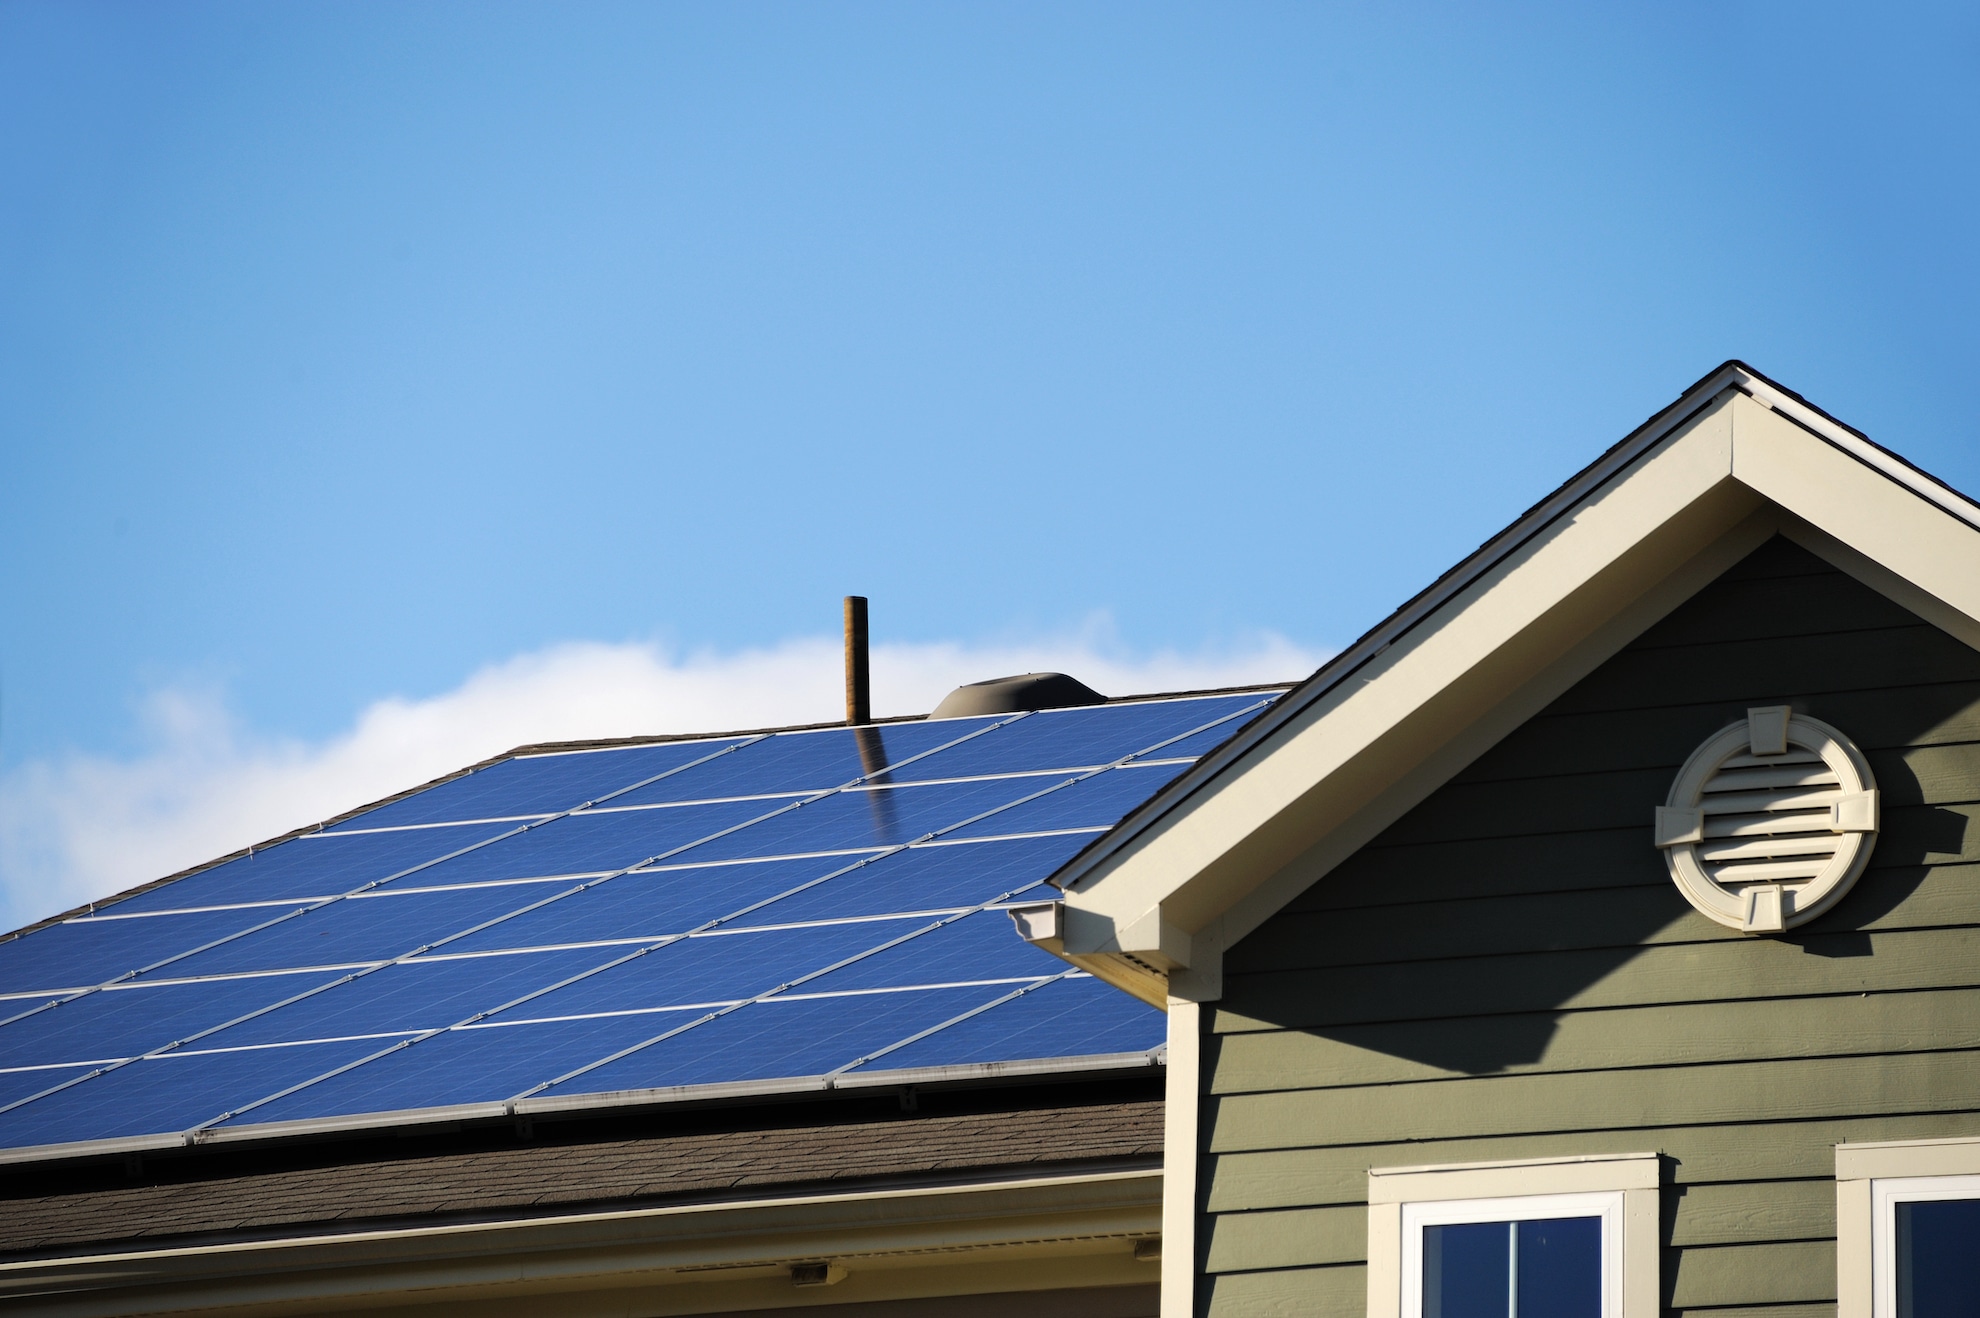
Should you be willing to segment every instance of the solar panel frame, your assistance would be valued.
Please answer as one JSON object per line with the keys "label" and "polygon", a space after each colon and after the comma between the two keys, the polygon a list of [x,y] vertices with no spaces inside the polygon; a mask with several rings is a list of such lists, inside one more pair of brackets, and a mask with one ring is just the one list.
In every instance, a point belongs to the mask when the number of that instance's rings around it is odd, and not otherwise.
{"label": "solar panel frame", "polygon": [[[1047,798],[1082,783],[1089,783],[1101,774],[1123,773],[1139,779],[1140,774],[1158,768],[1151,763],[1146,770],[1129,768],[1138,760],[1155,759],[1164,747],[1183,747],[1193,742],[1199,744],[1219,728],[1224,729],[1219,739],[1234,730],[1243,716],[1254,713],[1278,697],[1278,691],[1267,694],[1250,695],[1243,699],[1227,696],[1190,698],[1186,700],[1142,702],[1148,704],[1194,705],[1197,712],[1214,716],[1197,720],[1193,726],[1172,725],[1175,733],[1151,744],[1139,747],[1105,764],[1090,766],[1065,766],[1079,771],[1062,774],[1057,768],[1047,774],[1055,781],[1015,800],[1007,800],[962,820],[954,821],[938,829],[932,829],[906,843],[871,849],[862,854],[850,857],[845,864],[808,879],[786,891],[775,893],[749,904],[746,911],[758,911],[780,902],[793,899],[808,891],[844,878],[876,864],[912,850],[925,850],[930,848],[989,847],[1005,842],[1062,836],[1072,837],[1077,844],[1070,847],[1075,852],[1094,836],[1098,836],[1119,816],[1118,812],[1102,823],[1073,829],[1021,831],[1009,835],[988,831],[967,840],[948,840],[951,836],[1031,802]],[[760,993],[697,1016],[696,1020],[663,1032],[656,1038],[649,1038],[629,1048],[621,1049],[557,1076],[537,1082],[530,1088],[503,1100],[501,1111],[521,1111],[531,1104],[542,1110],[564,1110],[574,1106],[582,1106],[589,1100],[603,1101],[607,1096],[586,1093],[563,1088],[563,1092],[551,1093],[547,1091],[569,1086],[571,1082],[652,1047],[661,1040],[678,1037],[685,1031],[701,1028],[707,1022],[728,1018],[747,1006],[779,998],[794,1005],[801,1001],[826,1001],[875,992],[883,992],[891,995],[940,993],[950,991],[944,984],[931,984],[921,987],[855,989],[808,993],[793,993],[792,989],[820,982],[848,966],[882,955],[915,939],[928,936],[938,930],[956,928],[958,921],[992,912],[997,904],[1008,900],[1015,894],[1036,886],[1049,872],[1048,868],[1044,873],[1035,873],[989,900],[977,902],[966,909],[939,916],[896,938],[891,939],[825,966],[814,969]],[[488,1018],[562,989],[573,983],[607,972],[612,968],[691,935],[691,930],[689,934],[673,934],[652,940],[588,968],[563,981],[540,987],[491,1008],[485,1008],[470,1016],[442,1027],[424,1030],[404,1038],[395,1039],[383,1047],[373,1048],[318,1075],[302,1078],[273,1092],[239,1103],[201,1123],[176,1132],[160,1132],[138,1136],[118,1136],[110,1141],[128,1143],[131,1139],[196,1141],[211,1138],[248,1138],[253,1131],[325,1124],[320,1119],[306,1116],[274,1123],[253,1121],[252,1113],[270,1110],[281,1100],[292,1095],[302,1093],[334,1076],[347,1074],[372,1063],[382,1056],[404,1053],[422,1042],[451,1031],[495,1028]],[[884,1057],[912,1059],[922,1056],[933,1056],[925,1045],[928,1040],[941,1037],[944,1032],[964,1025],[990,1013],[1008,1009],[1010,1004],[1023,1001],[1034,996],[1048,984],[1057,984],[1091,978],[1079,971],[1054,969],[1051,974],[1008,977],[999,982],[1014,986],[1001,988],[987,1000],[976,1003],[966,1010],[919,1029],[908,1036],[867,1050],[857,1057],[847,1059],[831,1069],[810,1076],[756,1077],[714,1086],[733,1088],[740,1083],[744,1088],[785,1085],[800,1088],[814,1085],[855,1084],[872,1083],[876,1073],[871,1064]],[[328,904],[350,900],[388,883],[428,869],[452,859],[457,855],[494,845],[506,838],[541,828],[546,823],[584,811],[598,815],[612,812],[595,808],[609,800],[626,797],[636,788],[684,774],[689,770],[723,756],[731,756],[741,749],[759,744],[774,735],[797,735],[793,734],[762,734],[755,737],[729,740],[703,756],[697,756],[656,774],[548,817],[531,819],[512,830],[505,830],[495,836],[477,840],[469,846],[422,862],[400,873],[369,880],[353,890],[325,896],[320,900],[297,906],[284,901],[280,914],[242,930],[231,932],[193,948],[173,953],[159,962],[160,967],[206,952],[213,948],[304,917]],[[777,805],[773,809],[751,817],[729,829],[720,830],[715,837],[753,827],[774,814],[779,814],[810,802],[855,793],[869,799],[880,797],[907,784],[925,784],[940,781],[901,771],[922,763],[924,772],[932,772],[942,767],[939,761],[940,754],[1036,716],[1021,712],[1012,716],[994,719],[954,720],[941,722],[966,725],[955,729],[962,735],[936,740],[934,744],[894,764],[881,766],[876,771],[866,772],[849,781],[803,795],[798,802]],[[668,864],[670,859],[683,856],[707,840],[703,838],[690,843],[685,847],[643,858],[638,864],[621,867],[608,874],[595,876],[545,896],[542,900],[530,903],[464,930],[459,930],[405,955],[349,972],[327,983],[260,1009],[250,1015],[257,1018],[264,1013],[284,1009],[305,998],[335,989],[360,977],[374,975],[391,966],[405,965],[414,958],[431,953],[435,947],[442,947],[504,921],[521,918],[523,914],[595,889],[601,884],[635,873],[646,875],[694,870],[714,873],[725,867],[718,864]],[[65,1092],[98,1077],[170,1054],[200,1054],[202,1050],[185,1048],[187,1044],[202,1041],[219,1031],[239,1025],[238,1021],[228,1021],[212,1028],[199,1031],[184,1039],[174,1040],[148,1051],[112,1062],[110,1065],[71,1075],[68,1068],[61,1068],[61,1082],[53,1088],[0,1103],[0,1119],[24,1105],[35,1102],[45,1094]],[[1020,1065],[1058,1066],[1076,1064],[1080,1058],[1033,1058],[1008,1059],[986,1064],[999,1066]],[[79,996],[105,991],[111,986],[157,968],[146,967],[126,972],[104,983],[84,988],[77,994],[60,999],[65,1002]],[[452,821],[437,819],[431,822],[391,827],[392,832],[425,832],[459,826]],[[172,914],[187,914],[183,909],[160,905],[154,902],[151,909],[124,918],[149,920]],[[1143,1049],[1120,1053],[1095,1054],[1097,1058],[1147,1061],[1159,1049]],[[34,1148],[0,1148],[0,1160],[11,1161],[35,1153]],[[331,1126],[340,1121],[370,1122],[382,1118],[378,1113],[357,1113],[330,1120]],[[340,821],[343,836],[361,833],[366,830],[352,827],[364,818],[362,814]],[[1130,809],[1148,794],[1152,794],[1162,783],[1151,781],[1146,793],[1125,793],[1136,798],[1125,807]],[[992,775],[982,775],[1012,782],[1029,775],[1025,772],[1005,772]],[[459,891],[482,888],[482,884],[468,884],[455,887],[416,890],[424,892]],[[957,1066],[937,1062],[931,1067],[909,1067],[908,1070],[955,1071]],[[726,921],[738,918],[737,914],[729,914],[707,922],[703,930],[711,930]],[[16,1084],[0,1084],[0,1099],[17,1090]],[[988,979],[967,981],[972,986],[988,988],[998,981]],[[735,864],[770,864],[758,856]],[[648,1015],[663,1010],[673,1012],[677,1008],[644,1008]],[[932,734],[941,723],[911,725],[929,729]],[[6,999],[0,999],[0,1013],[6,1012]],[[615,1095],[612,1101],[628,1101],[625,1095]],[[718,739],[702,739],[698,744],[712,744]],[[0,1030],[4,1030],[8,1020],[0,1017]],[[163,890],[155,889],[143,895],[150,897]],[[1173,773],[1165,773],[1161,781],[1166,782]],[[0,1075],[19,1074],[0,1069]],[[389,899],[381,896],[367,900],[384,901]],[[1057,859],[1050,868],[1056,868],[1063,860]],[[961,1068],[966,1070],[975,1063],[964,1063]],[[1136,706],[1111,706],[1115,709],[1132,708]],[[1183,765],[1178,763],[1173,770],[1178,773]],[[1024,946],[1013,939],[1013,946]],[[1115,780],[1125,784],[1129,778]],[[962,762],[951,759],[952,766]],[[602,944],[591,950],[602,950]],[[635,1013],[619,1013],[628,1017]]]}

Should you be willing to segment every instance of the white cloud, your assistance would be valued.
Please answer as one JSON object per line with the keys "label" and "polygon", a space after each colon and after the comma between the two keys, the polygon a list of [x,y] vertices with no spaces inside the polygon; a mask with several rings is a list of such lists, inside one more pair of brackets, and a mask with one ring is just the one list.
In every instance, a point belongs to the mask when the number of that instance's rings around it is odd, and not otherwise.
{"label": "white cloud", "polygon": [[[142,709],[149,749],[129,759],[79,754],[28,763],[0,781],[0,928],[9,928],[227,853],[530,742],[713,731],[830,721],[844,708],[838,640],[806,637],[755,651],[678,655],[649,644],[566,643],[483,668],[452,691],[426,700],[385,699],[362,711],[348,731],[317,743],[265,736],[243,726],[216,694],[173,689],[155,693]],[[875,646],[872,662],[876,714],[924,713],[955,685],[1010,673],[1066,670],[1109,696],[1302,678],[1325,657],[1272,636],[1218,651],[1125,655],[1099,628],[1063,640],[999,646],[940,644]]]}

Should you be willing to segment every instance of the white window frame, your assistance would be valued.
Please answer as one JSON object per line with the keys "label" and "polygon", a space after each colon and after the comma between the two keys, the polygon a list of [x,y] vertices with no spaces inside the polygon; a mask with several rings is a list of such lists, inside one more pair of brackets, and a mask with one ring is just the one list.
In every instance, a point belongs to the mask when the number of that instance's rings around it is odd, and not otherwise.
{"label": "white window frame", "polygon": [[1421,1318],[1422,1228],[1431,1225],[1599,1215],[1603,1220],[1603,1318],[1659,1318],[1658,1197],[1662,1166],[1654,1153],[1371,1169],[1369,1175],[1368,1318]]}
{"label": "white window frame", "polygon": [[1980,1198],[1980,1137],[1951,1138],[1836,1145],[1838,1318],[1896,1318],[1895,1218],[1898,1202],[1954,1198]]}
{"label": "white window frame", "polygon": [[1559,1195],[1530,1195],[1499,1198],[1409,1203],[1402,1206],[1401,1318],[1423,1318],[1422,1245],[1425,1226],[1512,1222],[1555,1218],[1596,1217],[1601,1219],[1601,1318],[1621,1318],[1622,1238],[1623,1191]]}

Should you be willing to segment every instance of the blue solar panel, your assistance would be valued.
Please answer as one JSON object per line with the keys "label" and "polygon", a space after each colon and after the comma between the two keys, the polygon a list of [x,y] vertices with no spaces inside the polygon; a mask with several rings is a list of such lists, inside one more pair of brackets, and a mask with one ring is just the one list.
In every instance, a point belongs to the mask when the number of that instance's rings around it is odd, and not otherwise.
{"label": "blue solar panel", "polygon": [[933,985],[981,981],[987,978],[1046,977],[1065,971],[1064,962],[1015,938],[1009,918],[1001,911],[992,909],[956,918],[939,928],[811,980],[804,987],[807,992],[834,992],[891,987],[902,984]]}
{"label": "blue solar panel", "polygon": [[[12,955],[0,955],[0,992],[13,993],[38,987],[45,989],[82,988],[101,984],[282,916],[284,908],[250,907],[154,916],[141,919],[118,917],[74,919],[37,932],[34,937],[6,945],[20,950]],[[0,1002],[0,1021],[14,1013]]]}
{"label": "blue solar panel", "polygon": [[346,835],[328,832],[295,838],[116,903],[118,915],[149,910],[185,909],[231,903],[279,901],[341,894],[383,880],[502,835],[515,826],[484,823]]}
{"label": "blue solar panel", "polygon": [[1093,833],[1041,837],[1010,838],[962,845],[933,845],[914,847],[881,855],[816,886],[784,898],[752,915],[754,923],[780,923],[831,918],[855,918],[890,912],[952,909],[992,900],[1006,893],[1032,889],[1092,840]]}
{"label": "blue solar panel", "polygon": [[372,1041],[345,1041],[218,1053],[176,1054],[135,1062],[84,1081],[45,1098],[0,1113],[0,1147],[16,1147],[184,1131],[218,1118],[235,1106],[278,1091],[376,1050]]}
{"label": "blue solar panel", "polygon": [[442,886],[495,880],[614,871],[673,854],[780,808],[786,802],[753,800],[720,802],[636,810],[610,809],[560,817],[430,867],[395,882],[397,888]]}
{"label": "blue solar panel", "polygon": [[615,799],[614,806],[715,799],[728,796],[808,792],[829,789],[883,773],[919,774],[918,763],[896,769],[902,762],[966,738],[995,726],[995,719],[967,719],[812,731],[777,735]]}
{"label": "blue solar panel", "polygon": [[423,959],[388,965],[261,1016],[233,1025],[202,1041],[202,1047],[239,1047],[296,1040],[404,1033],[445,1027],[591,968],[604,961],[596,949],[562,950],[481,957]]}
{"label": "blue solar panel", "polygon": [[[473,1027],[451,1030],[384,1056],[244,1115],[235,1124],[285,1121],[507,1100],[542,1083],[707,1013],[651,1013],[503,1027]],[[377,1052],[380,1041],[371,1041],[367,1049]]]}
{"label": "blue solar panel", "polygon": [[744,743],[739,739],[677,742],[602,752],[577,752],[508,759],[357,816],[338,826],[336,831],[553,814],[604,798],[660,774],[677,773],[685,766],[723,755]]}
{"label": "blue solar panel", "polygon": [[982,987],[863,995],[856,998],[802,998],[754,1003],[728,1015],[687,1030],[552,1089],[548,1093],[606,1092],[822,1074],[968,1010],[989,995]]}
{"label": "blue solar panel", "polygon": [[[1248,695],[1042,711],[1017,720],[987,737],[977,738],[920,760],[905,773],[923,779],[1099,766],[1142,752],[1165,756],[1171,753],[1162,743],[1244,710],[1262,706],[1259,696]],[[1226,738],[1247,719],[1238,717],[1224,724]]]}
{"label": "blue solar panel", "polygon": [[160,968],[147,978],[217,975],[297,967],[340,965],[390,959],[409,954],[452,935],[571,889],[570,880],[552,881],[451,890],[416,890],[400,893],[389,888],[313,907]]}
{"label": "blue solar panel", "polygon": [[[839,856],[724,864],[716,866],[629,872],[449,943],[447,951],[465,952],[614,940],[645,940],[692,931],[710,923],[740,913],[844,868],[857,858]],[[569,885],[561,881],[552,887],[563,892]]]}
{"label": "blue solar panel", "polygon": [[1164,1037],[1160,1014],[1017,939],[996,902],[1036,896],[1046,876],[1246,722],[1266,699],[1248,695],[1169,699],[1009,716],[687,741],[513,758],[110,906],[1,945],[0,1148],[179,1132],[224,1119],[233,1126],[623,1091],[815,1078],[850,1069],[873,1073],[1148,1051]]}
{"label": "blue solar panel", "polygon": [[1006,806],[1022,798],[1056,787],[1066,779],[1049,775],[846,791],[811,800],[741,831],[700,844],[681,858],[702,861],[769,855],[857,850],[901,845]]}
{"label": "blue solar panel", "polygon": [[1018,1060],[1046,1056],[1078,1056],[1151,1050],[1165,1041],[1163,1016],[1105,984],[1087,977],[1068,977],[1040,988],[901,1049],[883,1059],[886,1069],[906,1069]]}
{"label": "blue solar panel", "polygon": [[[929,918],[914,918],[724,933],[685,938],[533,1000],[506,1013],[512,1017],[542,1018],[733,1000],[755,996],[802,979],[845,958],[856,956],[929,925]],[[594,962],[605,960],[592,953]]]}
{"label": "blue solar panel", "polygon": [[93,1070],[88,1066],[53,1066],[0,1072],[0,1104],[13,1103],[43,1091],[60,1086]]}
{"label": "blue solar panel", "polygon": [[86,994],[13,1020],[0,1029],[0,1067],[115,1059],[145,1053],[222,1025],[333,980],[338,976],[317,972],[174,983],[120,986]]}
{"label": "blue solar panel", "polygon": [[1066,829],[1103,827],[1114,822],[1181,773],[1187,765],[1171,764],[1141,767],[1129,766],[1105,770],[1048,793],[1032,793],[1000,813],[965,824],[947,835],[958,839]]}

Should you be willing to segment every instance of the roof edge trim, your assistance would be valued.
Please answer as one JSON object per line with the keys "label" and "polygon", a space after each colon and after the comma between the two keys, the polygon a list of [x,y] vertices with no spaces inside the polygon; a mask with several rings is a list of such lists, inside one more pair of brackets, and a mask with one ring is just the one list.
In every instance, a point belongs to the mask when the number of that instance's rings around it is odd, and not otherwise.
{"label": "roof edge trim", "polygon": [[1233,736],[1067,861],[1048,882],[1069,893],[1232,766],[1514,554],[1730,390],[1744,395],[1974,528],[1980,530],[1980,505],[1738,359],[1729,359],[1704,377],[1364,634]]}
{"label": "roof edge trim", "polygon": [[1164,1066],[1167,1050],[1160,1046],[1146,1051],[785,1078],[620,1091],[605,1093],[441,1106],[198,1130],[197,1135],[175,1132],[0,1149],[0,1166],[121,1155],[205,1145],[269,1142],[298,1137],[553,1114],[568,1115],[688,1102],[877,1088],[1142,1069]]}

